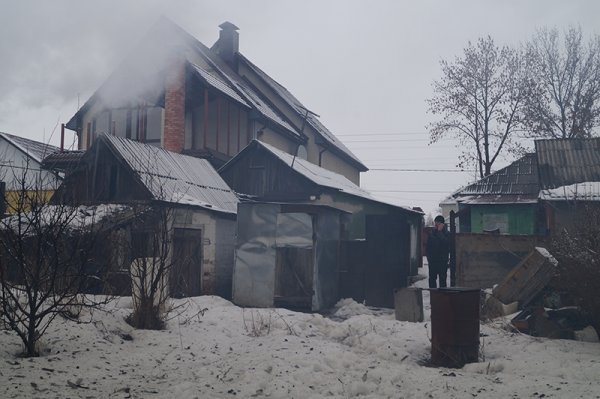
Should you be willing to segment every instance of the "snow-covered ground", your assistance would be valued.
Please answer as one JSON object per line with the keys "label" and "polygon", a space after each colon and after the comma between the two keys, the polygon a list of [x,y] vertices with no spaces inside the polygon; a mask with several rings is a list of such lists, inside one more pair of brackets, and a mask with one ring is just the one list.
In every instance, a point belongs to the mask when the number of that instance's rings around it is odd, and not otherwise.
{"label": "snow-covered ground", "polygon": [[[243,309],[219,297],[207,296],[174,301],[185,308],[169,322],[166,331],[134,330],[123,319],[131,312],[132,298],[122,298],[114,302],[104,311],[86,315],[93,323],[83,324],[57,319],[43,339],[44,356],[26,360],[15,356],[22,349],[19,340],[10,331],[0,331],[0,398],[320,398],[324,397],[411,398],[600,398],[600,344],[573,341],[536,338],[506,331],[501,320],[481,326],[481,361],[458,369],[435,368],[426,366],[430,356],[429,296],[424,290],[425,323],[396,322],[392,310],[370,309],[351,300],[341,300],[331,317],[295,312],[283,309]],[[416,284],[424,287],[428,282],[423,280]]]}

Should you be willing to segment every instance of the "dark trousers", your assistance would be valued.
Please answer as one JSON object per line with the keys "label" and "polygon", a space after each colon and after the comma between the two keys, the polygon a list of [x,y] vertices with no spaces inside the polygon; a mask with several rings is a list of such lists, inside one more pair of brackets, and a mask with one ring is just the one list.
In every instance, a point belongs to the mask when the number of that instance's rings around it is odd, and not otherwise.
{"label": "dark trousers", "polygon": [[441,288],[447,286],[447,279],[448,261],[431,260],[433,261],[428,261],[429,273],[429,288],[437,288],[437,281],[439,277],[439,287]]}

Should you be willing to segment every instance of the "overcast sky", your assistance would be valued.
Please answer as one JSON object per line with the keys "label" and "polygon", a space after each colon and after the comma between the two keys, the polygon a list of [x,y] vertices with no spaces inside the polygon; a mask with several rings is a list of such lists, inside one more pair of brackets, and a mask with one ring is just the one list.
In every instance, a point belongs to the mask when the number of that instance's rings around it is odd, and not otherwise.
{"label": "overcast sky", "polygon": [[[431,83],[439,77],[439,61],[460,55],[467,42],[489,34],[500,44],[516,45],[530,38],[537,27],[566,27],[579,24],[586,35],[600,33],[600,1],[519,0],[401,1],[310,0],[212,1],[193,0],[97,1],[57,0],[52,1],[0,0],[0,131],[57,144],[59,140],[59,124],[67,122],[162,14],[166,16],[210,47],[218,37],[218,25],[228,20],[239,27],[241,52],[289,90],[310,109],[321,116],[321,121],[335,134],[372,170],[361,176],[361,184],[383,200],[409,206],[420,206],[427,212],[433,212],[440,200],[474,178],[474,173],[455,172],[458,151],[451,140],[429,146],[426,125],[431,119],[425,101],[431,94]],[[445,170],[434,172],[380,171],[387,168],[398,169]]]}

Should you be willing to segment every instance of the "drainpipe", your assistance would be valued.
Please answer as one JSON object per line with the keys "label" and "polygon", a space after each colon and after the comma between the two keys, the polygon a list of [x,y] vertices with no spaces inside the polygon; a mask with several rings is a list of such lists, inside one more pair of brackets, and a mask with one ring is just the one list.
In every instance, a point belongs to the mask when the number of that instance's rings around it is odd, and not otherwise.
{"label": "drainpipe", "polygon": [[328,149],[327,147],[323,147],[323,149],[319,151],[319,164],[318,166],[322,167],[322,154],[326,152]]}

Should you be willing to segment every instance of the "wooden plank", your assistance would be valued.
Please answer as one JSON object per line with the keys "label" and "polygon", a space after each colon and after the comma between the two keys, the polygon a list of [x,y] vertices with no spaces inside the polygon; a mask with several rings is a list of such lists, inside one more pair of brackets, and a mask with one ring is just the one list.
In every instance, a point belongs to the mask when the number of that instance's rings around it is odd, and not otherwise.
{"label": "wooden plank", "polygon": [[493,294],[497,299],[506,304],[517,301],[519,302],[520,306],[524,306],[532,300],[548,283],[554,274],[556,265],[556,260],[543,248],[537,247],[514,268],[510,271],[503,281],[493,290]]}

